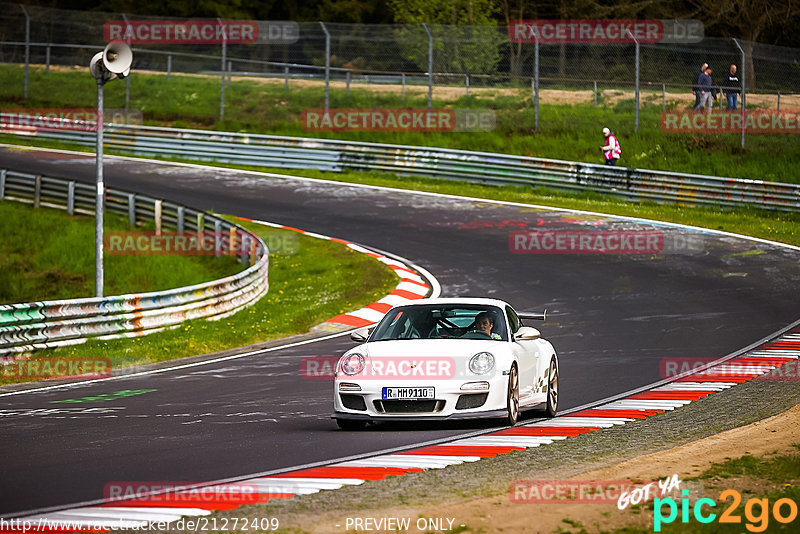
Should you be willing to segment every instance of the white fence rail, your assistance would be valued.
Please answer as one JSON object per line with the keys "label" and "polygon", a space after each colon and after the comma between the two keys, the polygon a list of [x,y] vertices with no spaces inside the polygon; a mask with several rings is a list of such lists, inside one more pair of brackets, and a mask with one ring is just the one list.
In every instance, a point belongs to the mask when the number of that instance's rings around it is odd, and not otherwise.
{"label": "white fence rail", "polygon": [[[0,305],[0,358],[34,350],[81,343],[90,338],[106,339],[144,335],[197,318],[221,318],[255,302],[268,291],[268,249],[262,240],[240,226],[210,214],[177,204],[115,189],[106,189],[106,210],[128,216],[131,225],[154,218],[159,210],[163,225],[174,228],[179,232],[212,232],[217,236],[216,253],[221,254],[222,237],[240,242],[241,261],[250,266],[235,275],[205,283],[163,291],[115,296]],[[94,186],[84,183],[2,169],[0,173],[0,200],[13,200],[31,203],[35,206],[45,206],[65,209],[70,213],[94,213]]]}

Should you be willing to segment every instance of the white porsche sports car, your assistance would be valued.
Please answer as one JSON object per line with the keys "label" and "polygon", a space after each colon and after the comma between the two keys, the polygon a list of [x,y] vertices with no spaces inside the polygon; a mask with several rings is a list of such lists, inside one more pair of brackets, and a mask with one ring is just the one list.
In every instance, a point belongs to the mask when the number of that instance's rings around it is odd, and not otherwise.
{"label": "white porsche sports car", "polygon": [[373,330],[363,328],[352,333],[351,338],[361,344],[345,353],[337,363],[334,385],[334,418],[342,429],[353,430],[363,428],[367,422],[407,420],[447,420],[477,418],[504,418],[511,426],[517,422],[521,410],[538,409],[551,418],[556,414],[558,399],[558,359],[553,346],[534,328],[523,325],[523,320],[544,320],[544,313],[518,313],[508,304],[500,300],[480,298],[439,298],[422,300],[390,309]]}

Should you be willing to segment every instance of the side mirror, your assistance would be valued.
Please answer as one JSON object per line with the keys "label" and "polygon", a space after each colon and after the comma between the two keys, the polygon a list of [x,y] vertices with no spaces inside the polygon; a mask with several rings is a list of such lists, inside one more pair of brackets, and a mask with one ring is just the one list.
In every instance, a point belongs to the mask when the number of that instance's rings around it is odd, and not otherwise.
{"label": "side mirror", "polygon": [[357,342],[361,343],[366,342],[370,334],[370,330],[368,327],[364,327],[350,333],[351,340]]}
{"label": "side mirror", "polygon": [[515,339],[519,341],[531,340],[535,340],[541,338],[541,333],[536,329],[531,327],[527,327],[523,326],[515,333]]}

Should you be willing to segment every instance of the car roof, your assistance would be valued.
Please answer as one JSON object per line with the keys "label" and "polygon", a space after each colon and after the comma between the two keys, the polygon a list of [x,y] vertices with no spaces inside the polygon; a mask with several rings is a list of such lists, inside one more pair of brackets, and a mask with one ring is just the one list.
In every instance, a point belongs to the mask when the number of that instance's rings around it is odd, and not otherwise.
{"label": "car roof", "polygon": [[423,305],[450,304],[458,304],[481,305],[496,306],[502,308],[510,306],[507,302],[497,299],[474,297],[452,297],[450,298],[431,298],[421,299],[404,305],[404,306]]}

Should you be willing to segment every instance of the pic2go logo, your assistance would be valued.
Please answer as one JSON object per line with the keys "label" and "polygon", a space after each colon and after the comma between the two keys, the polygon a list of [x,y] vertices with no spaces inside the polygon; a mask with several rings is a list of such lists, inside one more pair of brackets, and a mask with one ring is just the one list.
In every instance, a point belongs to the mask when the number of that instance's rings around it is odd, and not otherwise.
{"label": "pic2go logo", "polygon": [[[745,503],[744,513],[746,521],[745,528],[750,532],[763,532],[768,528],[770,512],[776,521],[783,524],[791,523],[797,518],[798,512],[797,504],[789,498],[777,499],[770,509],[768,498],[751,498]],[[690,509],[696,521],[705,524],[713,522],[717,517],[716,513],[711,512],[710,508],[715,508],[718,504],[711,498],[700,498],[691,506],[688,498],[689,490],[683,490],[680,508],[681,523],[686,524],[690,523]],[[661,499],[657,497],[654,501],[654,515],[653,520],[654,532],[661,532],[663,524],[671,524],[676,520],[679,512],[679,507],[675,500],[671,498]],[[742,517],[735,513],[742,501],[740,493],[732,488],[722,492],[719,497],[721,501],[733,500],[719,517],[719,523],[742,524]],[[665,505],[669,514],[665,516]],[[703,509],[704,505],[708,507],[707,511]]]}

